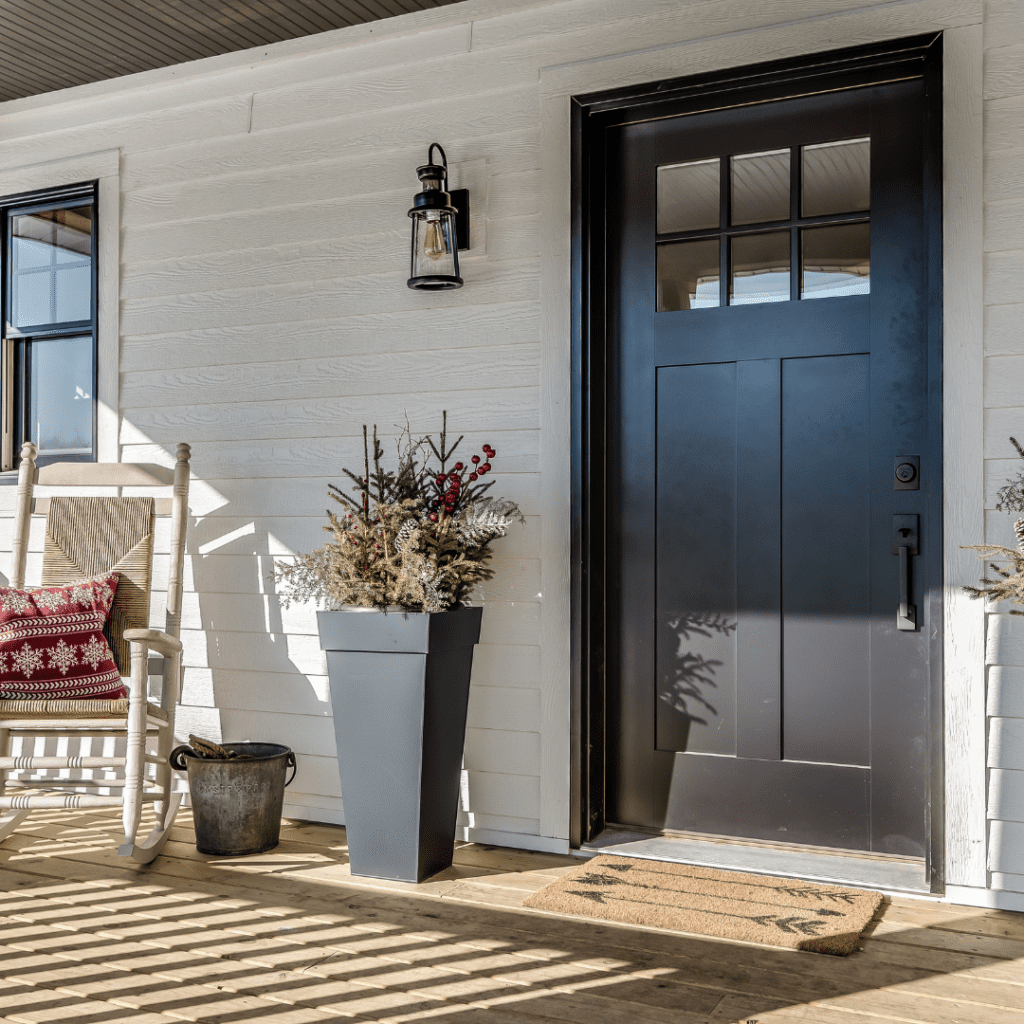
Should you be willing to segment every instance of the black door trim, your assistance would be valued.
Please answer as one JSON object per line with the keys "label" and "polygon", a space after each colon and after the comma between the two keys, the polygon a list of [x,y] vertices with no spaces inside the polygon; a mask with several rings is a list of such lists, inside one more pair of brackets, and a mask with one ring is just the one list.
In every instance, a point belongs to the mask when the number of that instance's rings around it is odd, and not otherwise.
{"label": "black door trim", "polygon": [[[605,261],[604,200],[605,130],[612,125],[836,91],[913,78],[925,78],[928,113],[925,176],[929,280],[928,351],[941,353],[942,307],[941,34],[933,34],[724,71],[574,97],[572,105],[572,478],[571,485],[572,705],[570,843],[577,848],[605,828],[605,648],[607,572],[605,545],[606,342],[604,317]],[[943,790],[942,635],[937,630],[931,638],[930,678],[932,765],[930,808],[931,847],[926,867],[933,891],[941,891],[943,858]],[[929,420],[939,466],[941,462],[942,360],[929,359]],[[933,620],[941,623],[942,579],[930,586]],[[932,543],[943,542],[940,522],[934,527]]]}

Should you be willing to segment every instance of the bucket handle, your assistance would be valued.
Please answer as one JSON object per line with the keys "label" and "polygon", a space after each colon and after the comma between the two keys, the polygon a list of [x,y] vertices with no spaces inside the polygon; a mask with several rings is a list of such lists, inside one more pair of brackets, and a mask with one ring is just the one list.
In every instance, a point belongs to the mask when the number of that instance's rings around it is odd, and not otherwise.
{"label": "bucket handle", "polygon": [[[171,767],[178,771],[186,771],[188,766],[184,756],[198,757],[195,751],[187,745],[179,745],[172,750],[168,759]],[[291,775],[285,783],[285,788],[293,781],[297,772],[297,763],[294,751],[289,749],[286,756],[286,766],[292,769]]]}
{"label": "bucket handle", "polygon": [[197,759],[198,755],[190,746],[184,744],[176,747],[172,750],[168,758],[171,767],[177,771],[187,771],[187,762],[184,760],[185,754]]}

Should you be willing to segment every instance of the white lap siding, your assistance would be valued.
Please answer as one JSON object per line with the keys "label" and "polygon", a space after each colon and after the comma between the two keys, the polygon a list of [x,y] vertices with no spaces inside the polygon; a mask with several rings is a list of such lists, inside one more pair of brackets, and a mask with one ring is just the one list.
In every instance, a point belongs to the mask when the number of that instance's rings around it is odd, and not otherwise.
{"label": "white lap siding", "polygon": [[[958,0],[895,4],[841,0],[573,0],[473,0],[452,6],[0,106],[0,170],[120,148],[120,445],[125,461],[168,461],[179,439],[193,445],[195,523],[190,530],[183,626],[186,655],[182,721],[229,739],[268,739],[290,744],[299,754],[299,772],[287,795],[287,813],[316,820],[343,822],[325,665],[312,608],[280,609],[269,577],[274,559],[321,544],[327,484],[361,461],[360,425],[374,422],[389,439],[408,414],[414,433],[437,429],[442,407],[469,445],[494,444],[495,491],[520,502],[528,522],[496,545],[496,578],[477,594],[486,605],[471,694],[461,821],[472,838],[564,850],[569,833],[567,602],[567,480],[541,474],[568,445],[568,406],[541,371],[552,351],[567,353],[569,343],[542,320],[542,209],[566,210],[569,190],[546,196],[541,69],[633,52],[636,81],[688,74],[690,64],[661,57],[667,44],[688,43],[733,65],[798,51],[803,38],[824,49],[981,22],[981,3]],[[1014,431],[1024,376],[1021,279],[1024,255],[1024,12],[1020,0],[988,0],[986,33],[986,342],[989,361],[985,453],[994,482],[1011,466],[1001,438]],[[410,203],[429,142],[446,147],[454,185],[471,188],[474,248],[463,254],[463,290],[429,295],[407,290]],[[1012,696],[1024,659],[1007,661],[991,627],[989,653],[1003,669],[989,707],[1001,762],[991,767],[992,867],[998,884],[1024,891],[1024,863],[1007,838],[1022,825],[1024,757],[1013,723],[1024,712]],[[10,546],[10,521],[1,521],[0,543]]]}

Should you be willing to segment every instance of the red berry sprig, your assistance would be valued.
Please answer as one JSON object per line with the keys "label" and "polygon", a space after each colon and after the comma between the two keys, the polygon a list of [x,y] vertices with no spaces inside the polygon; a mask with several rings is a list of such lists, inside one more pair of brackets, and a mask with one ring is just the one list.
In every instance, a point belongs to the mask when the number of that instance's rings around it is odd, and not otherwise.
{"label": "red berry sprig", "polygon": [[437,522],[441,516],[450,516],[455,514],[465,493],[465,483],[474,483],[484,474],[491,471],[490,459],[496,455],[496,450],[489,444],[484,444],[482,448],[483,456],[475,454],[470,458],[470,467],[460,461],[455,463],[451,470],[438,473],[435,478],[436,496],[429,506],[429,517],[432,522]]}

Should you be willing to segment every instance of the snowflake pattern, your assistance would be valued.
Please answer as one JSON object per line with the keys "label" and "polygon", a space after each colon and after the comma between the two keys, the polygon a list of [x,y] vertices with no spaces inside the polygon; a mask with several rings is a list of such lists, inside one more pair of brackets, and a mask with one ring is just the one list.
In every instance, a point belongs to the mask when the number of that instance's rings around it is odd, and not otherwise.
{"label": "snowflake pattern", "polygon": [[91,585],[84,583],[76,585],[70,589],[70,603],[92,608],[93,603],[97,597],[96,589]]}
{"label": "snowflake pattern", "polygon": [[11,588],[0,588],[0,611],[20,615],[33,610],[32,601],[26,592]]}
{"label": "snowflake pattern", "polygon": [[109,660],[108,648],[98,637],[93,635],[86,644],[79,645],[82,653],[81,660],[82,664],[89,664],[95,672],[102,662]]}
{"label": "snowflake pattern", "polygon": [[68,644],[62,639],[49,651],[50,667],[59,671],[62,675],[66,675],[69,669],[78,664],[77,645]]}
{"label": "snowflake pattern", "polygon": [[68,602],[67,590],[62,589],[41,589],[30,593],[37,608],[41,611],[57,612],[67,606]]}
{"label": "snowflake pattern", "polygon": [[21,649],[12,653],[13,668],[18,671],[27,678],[31,678],[34,671],[41,671],[44,667],[43,652],[32,647],[26,642]]}

